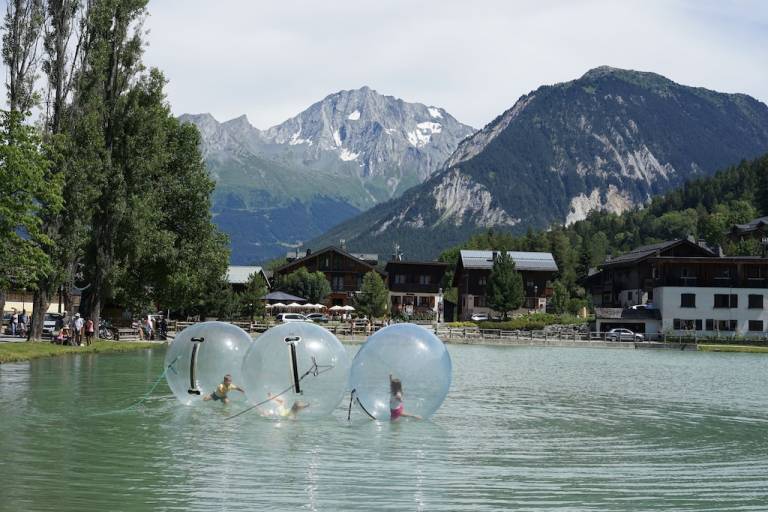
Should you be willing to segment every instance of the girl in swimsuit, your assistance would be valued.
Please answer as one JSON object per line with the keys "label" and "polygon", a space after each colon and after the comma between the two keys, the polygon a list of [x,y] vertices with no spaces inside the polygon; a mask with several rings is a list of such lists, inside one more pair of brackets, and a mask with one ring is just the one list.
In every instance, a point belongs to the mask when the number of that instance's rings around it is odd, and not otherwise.
{"label": "girl in swimsuit", "polygon": [[390,418],[393,422],[401,417],[411,417],[417,419],[421,419],[420,416],[407,413],[404,410],[403,395],[402,384],[400,379],[393,378],[390,374]]}

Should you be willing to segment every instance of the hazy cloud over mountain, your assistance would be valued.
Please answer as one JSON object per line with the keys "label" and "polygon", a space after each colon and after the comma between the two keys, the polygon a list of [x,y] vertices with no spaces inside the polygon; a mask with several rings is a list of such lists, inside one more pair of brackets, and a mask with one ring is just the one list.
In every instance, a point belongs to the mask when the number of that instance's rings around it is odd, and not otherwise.
{"label": "hazy cloud over mountain", "polygon": [[253,124],[261,129],[280,123],[328,92],[368,85],[383,93],[444,107],[464,122],[481,127],[539,84],[565,81],[599,65],[654,71],[679,82],[727,92],[743,92],[768,102],[768,2],[759,1],[732,3],[712,1],[573,2],[505,1],[373,1],[275,2],[189,0],[154,2],[150,5],[148,63],[161,67],[170,80],[169,94],[175,113],[209,111],[221,120],[247,114]]}

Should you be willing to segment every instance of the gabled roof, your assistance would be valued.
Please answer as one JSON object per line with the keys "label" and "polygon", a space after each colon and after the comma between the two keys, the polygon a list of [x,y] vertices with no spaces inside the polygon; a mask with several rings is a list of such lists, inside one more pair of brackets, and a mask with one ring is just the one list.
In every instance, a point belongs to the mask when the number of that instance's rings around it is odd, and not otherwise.
{"label": "gabled roof", "polygon": [[[507,251],[507,253],[514,261],[516,270],[529,271],[550,271],[554,272],[558,271],[557,265],[551,253],[547,252],[531,252]],[[496,251],[486,250],[461,250],[460,255],[461,265],[466,269],[492,269],[493,265],[493,256]]]}
{"label": "gabled roof", "polygon": [[735,231],[741,232],[750,231],[763,227],[768,226],[768,216],[751,220],[751,221],[745,224],[734,224],[730,230]]}
{"label": "gabled roof", "polygon": [[688,245],[700,252],[700,255],[706,257],[717,257],[718,255],[714,251],[686,239],[678,239],[641,246],[621,255],[608,259],[603,263],[602,267],[623,265],[637,263],[647,258],[682,245]]}
{"label": "gabled roof", "polygon": [[261,266],[229,266],[227,272],[227,281],[231,284],[245,284],[248,282],[248,278],[253,274],[261,274],[269,285],[268,277],[265,275]]}
{"label": "gabled roof", "polygon": [[[355,260],[362,265],[372,270],[375,270],[381,273],[375,266],[340,248],[335,246],[329,246],[316,252],[313,252],[303,257],[287,263],[274,270],[274,272],[279,274],[286,269],[294,267],[298,268],[305,262],[328,252],[336,252],[351,259]],[[368,255],[360,254],[363,256],[376,256],[374,255]]]}

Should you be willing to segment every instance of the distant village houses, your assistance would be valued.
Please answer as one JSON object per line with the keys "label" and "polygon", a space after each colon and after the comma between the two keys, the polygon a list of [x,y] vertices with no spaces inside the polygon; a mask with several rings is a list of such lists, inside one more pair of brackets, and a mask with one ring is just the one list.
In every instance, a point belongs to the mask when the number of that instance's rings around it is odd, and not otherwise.
{"label": "distant village houses", "polygon": [[[453,278],[453,284],[458,290],[458,315],[460,320],[468,320],[475,314],[485,314],[490,315],[494,313],[488,305],[486,296],[488,279],[492,271],[497,252],[489,250],[461,250],[459,259]],[[548,299],[553,295],[552,281],[559,270],[551,252],[529,252],[507,251],[515,265],[515,269],[522,275],[524,290],[524,302],[522,308],[528,310],[545,311]]]}

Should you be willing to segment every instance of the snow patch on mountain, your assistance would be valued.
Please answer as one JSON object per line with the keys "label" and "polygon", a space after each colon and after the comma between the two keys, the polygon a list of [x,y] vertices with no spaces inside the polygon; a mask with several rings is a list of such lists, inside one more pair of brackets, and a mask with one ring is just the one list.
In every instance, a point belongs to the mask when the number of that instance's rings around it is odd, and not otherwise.
{"label": "snow patch on mountain", "polygon": [[340,155],[340,159],[344,161],[351,161],[355,160],[359,157],[360,153],[354,153],[345,148],[342,148],[341,151]]}
{"label": "snow patch on mountain", "polygon": [[349,120],[359,120],[361,115],[361,114],[359,110],[355,110],[354,112],[350,113],[348,117],[346,118]]}
{"label": "snow patch on mountain", "polygon": [[416,147],[424,147],[429,143],[433,134],[442,132],[442,126],[440,123],[428,122],[421,122],[416,125],[416,129],[414,131],[408,132],[407,137],[409,142]]}
{"label": "snow patch on mountain", "polygon": [[290,140],[289,143],[291,146],[299,144],[305,144],[312,145],[312,141],[309,139],[304,139],[300,137],[301,135],[301,129],[300,129],[292,135]]}
{"label": "snow patch on mountain", "polygon": [[434,107],[428,107],[428,111],[430,115],[434,118],[442,118],[442,114],[441,114],[439,109]]}

